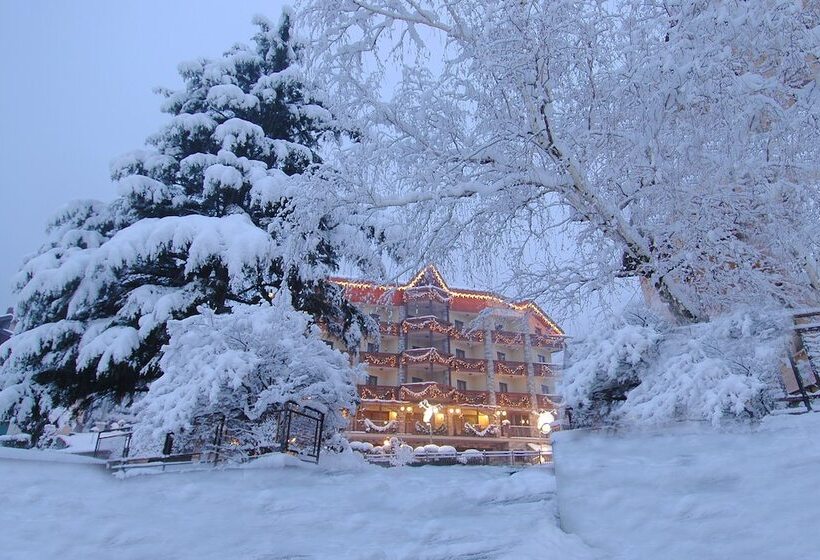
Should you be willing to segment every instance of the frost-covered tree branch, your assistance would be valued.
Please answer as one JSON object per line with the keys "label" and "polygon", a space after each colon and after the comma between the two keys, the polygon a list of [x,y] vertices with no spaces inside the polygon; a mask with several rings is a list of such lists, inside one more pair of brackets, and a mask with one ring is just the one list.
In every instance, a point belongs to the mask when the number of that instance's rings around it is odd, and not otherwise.
{"label": "frost-covered tree branch", "polygon": [[[703,320],[745,301],[791,306],[817,299],[818,207],[820,192],[816,32],[820,17],[816,4],[792,0],[736,1],[581,0],[476,2],[469,0],[350,0],[329,4],[317,0],[303,2],[302,21],[312,31],[311,58],[315,84],[329,93],[336,114],[359,133],[358,142],[341,151],[334,162],[359,194],[346,206],[381,223],[386,237],[393,236],[405,260],[462,259],[464,254],[502,254],[527,295],[541,293],[582,295],[609,285],[615,278],[633,276],[658,295],[675,317],[683,321]],[[555,250],[557,237],[571,237],[579,248],[571,258]],[[530,256],[549,252],[533,275]],[[391,228],[390,220],[410,223],[413,239],[407,239],[405,226]]]}

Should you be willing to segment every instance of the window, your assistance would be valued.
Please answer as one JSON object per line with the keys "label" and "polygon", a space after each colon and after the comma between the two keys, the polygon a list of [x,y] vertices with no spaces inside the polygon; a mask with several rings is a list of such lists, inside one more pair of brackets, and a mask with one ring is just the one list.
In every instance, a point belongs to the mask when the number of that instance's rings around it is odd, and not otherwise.
{"label": "window", "polygon": [[507,383],[501,382],[499,384],[499,392],[504,393],[508,393],[508,387]]}
{"label": "window", "polygon": [[455,354],[456,358],[464,359],[466,356],[465,351],[461,349],[455,349]]}
{"label": "window", "polygon": [[379,347],[377,343],[372,342],[368,342],[367,345],[367,352],[372,353],[380,352],[379,351]]}
{"label": "window", "polygon": [[423,382],[423,379],[418,377],[412,377],[412,383],[419,383]]}
{"label": "window", "polygon": [[415,345],[414,346],[413,344],[412,349],[419,349],[422,347]]}
{"label": "window", "polygon": [[546,357],[543,355],[538,354],[540,355],[537,356],[539,364],[540,363],[546,363]]}
{"label": "window", "polygon": [[466,391],[467,389],[467,385],[466,381],[461,380],[457,380],[457,390],[462,391]]}
{"label": "window", "polygon": [[543,335],[543,332],[541,328],[539,327],[535,327],[535,334],[541,336],[539,335]]}
{"label": "window", "polygon": [[378,384],[378,377],[373,375],[368,375],[367,382],[365,383],[369,386],[377,386]]}
{"label": "window", "polygon": [[464,325],[463,321],[457,320],[454,321],[454,326],[457,331],[461,331],[464,329]]}
{"label": "window", "polygon": [[495,328],[496,331],[503,331],[504,329],[504,328],[503,324],[497,324]]}
{"label": "window", "polygon": [[550,391],[549,385],[543,384],[541,386],[541,394],[548,395],[546,394],[551,394]]}
{"label": "window", "polygon": [[506,354],[503,352],[497,352],[497,360],[500,361],[506,361]]}

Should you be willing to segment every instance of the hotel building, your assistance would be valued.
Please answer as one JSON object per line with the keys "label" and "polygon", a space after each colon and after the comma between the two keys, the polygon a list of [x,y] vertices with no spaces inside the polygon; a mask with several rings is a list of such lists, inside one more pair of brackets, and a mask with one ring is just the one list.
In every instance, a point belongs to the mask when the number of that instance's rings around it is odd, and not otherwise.
{"label": "hotel building", "polygon": [[559,368],[552,363],[552,354],[564,349],[564,333],[534,301],[512,302],[494,293],[449,287],[437,269],[432,265],[419,272],[408,284],[388,286],[370,282],[336,278],[335,282],[344,288],[347,297],[379,323],[380,339],[363,341],[357,359],[367,366],[367,382],[358,388],[361,404],[348,429],[349,440],[378,444],[394,436],[413,446],[426,444],[451,445],[461,450],[547,449],[549,427],[543,427],[547,412],[556,413],[555,383]]}

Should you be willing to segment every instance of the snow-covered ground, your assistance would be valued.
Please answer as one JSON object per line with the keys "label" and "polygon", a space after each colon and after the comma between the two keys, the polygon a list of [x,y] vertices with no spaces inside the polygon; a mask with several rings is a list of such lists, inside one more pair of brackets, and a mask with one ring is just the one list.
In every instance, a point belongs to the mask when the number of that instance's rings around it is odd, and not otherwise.
{"label": "snow-covered ground", "polygon": [[696,424],[643,433],[613,434],[577,431],[560,433],[555,439],[558,502],[562,527],[603,552],[606,558],[637,560],[720,560],[746,558],[784,559],[820,558],[816,529],[820,520],[820,502],[817,498],[820,485],[820,414],[769,417],[757,428],[744,427],[720,431]]}
{"label": "snow-covered ground", "polygon": [[[275,458],[254,464],[254,468],[133,476],[118,480],[97,465],[64,462],[75,458],[55,453],[0,449],[0,558],[12,560],[58,558],[62,560],[96,558],[139,559],[151,558],[198,559],[425,559],[508,559],[543,557],[583,559],[597,556],[577,538],[559,530],[555,515],[554,476],[550,468],[534,467],[515,472],[503,467],[437,466],[383,468],[352,461],[330,461],[318,466]],[[19,460],[43,457],[49,461]]]}

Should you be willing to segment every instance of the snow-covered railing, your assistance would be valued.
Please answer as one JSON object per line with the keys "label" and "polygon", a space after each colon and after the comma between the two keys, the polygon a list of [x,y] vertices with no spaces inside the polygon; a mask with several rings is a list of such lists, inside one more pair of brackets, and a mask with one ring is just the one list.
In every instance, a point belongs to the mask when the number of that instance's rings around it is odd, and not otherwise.
{"label": "snow-covered railing", "polygon": [[439,446],[429,445],[424,447],[424,452],[418,447],[413,453],[411,458],[402,459],[401,454],[395,452],[363,453],[366,460],[371,463],[386,466],[394,466],[400,464],[428,464],[451,465],[455,464],[472,465],[525,466],[552,462],[552,452],[547,450],[512,450],[484,451],[472,449],[464,451],[456,451],[448,446],[427,450]]}

